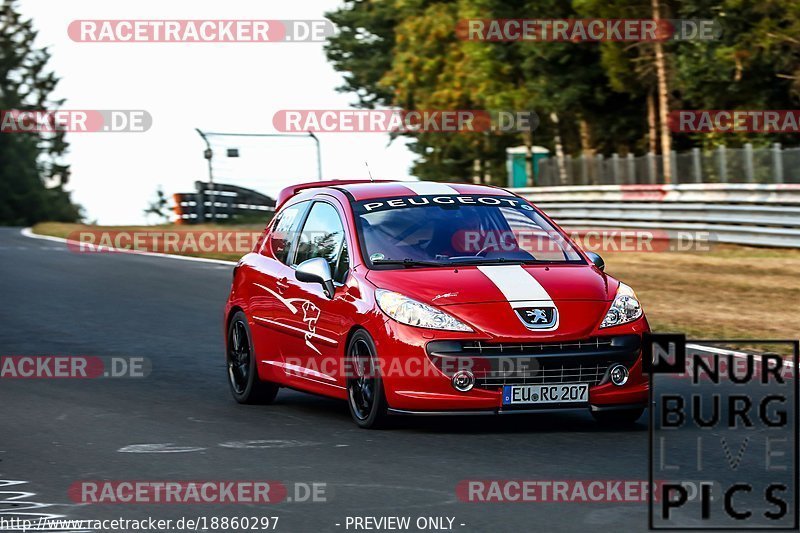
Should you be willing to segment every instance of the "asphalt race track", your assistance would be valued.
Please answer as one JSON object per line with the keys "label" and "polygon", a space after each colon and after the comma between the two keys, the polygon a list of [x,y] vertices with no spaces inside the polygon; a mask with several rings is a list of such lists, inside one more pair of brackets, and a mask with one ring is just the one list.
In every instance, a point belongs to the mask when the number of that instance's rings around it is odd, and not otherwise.
{"label": "asphalt race track", "polygon": [[[125,254],[75,254],[59,243],[22,237],[18,228],[0,229],[0,355],[76,355],[146,357],[152,363],[152,374],[140,379],[55,380],[3,379],[0,384],[0,480],[25,481],[12,489],[30,493],[24,501],[54,504],[40,510],[76,519],[223,516],[280,516],[277,531],[346,531],[347,516],[452,517],[454,531],[644,531],[648,524],[646,503],[464,503],[455,496],[458,481],[473,479],[601,479],[646,480],[648,464],[647,416],[631,430],[602,430],[587,413],[479,417],[418,418],[401,420],[392,430],[364,431],[352,424],[345,403],[283,389],[275,406],[238,406],[229,395],[223,358],[222,309],[231,278],[231,266]],[[326,502],[285,502],[273,505],[93,505],[72,503],[67,487],[79,480],[132,480],[277,480],[292,488],[295,483],[325,483]],[[14,512],[8,498],[0,504],[0,515]],[[162,444],[165,449],[134,446]]]}

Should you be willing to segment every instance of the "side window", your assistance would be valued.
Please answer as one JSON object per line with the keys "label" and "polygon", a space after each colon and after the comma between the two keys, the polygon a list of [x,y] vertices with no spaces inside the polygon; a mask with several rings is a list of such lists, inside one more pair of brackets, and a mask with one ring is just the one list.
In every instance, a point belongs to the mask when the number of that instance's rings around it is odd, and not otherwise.
{"label": "side window", "polygon": [[299,230],[299,226],[302,221],[303,215],[308,205],[308,202],[301,202],[285,209],[279,214],[271,234],[270,240],[270,244],[273,255],[284,264],[288,264],[292,245],[295,240]]}
{"label": "side window", "polygon": [[344,229],[338,213],[333,206],[325,202],[315,202],[312,207],[301,232],[297,247],[294,264],[299,264],[311,258],[320,257],[324,258],[328,263],[336,281],[341,281],[346,273],[350,261],[346,259],[344,265],[341,260],[346,252]]}

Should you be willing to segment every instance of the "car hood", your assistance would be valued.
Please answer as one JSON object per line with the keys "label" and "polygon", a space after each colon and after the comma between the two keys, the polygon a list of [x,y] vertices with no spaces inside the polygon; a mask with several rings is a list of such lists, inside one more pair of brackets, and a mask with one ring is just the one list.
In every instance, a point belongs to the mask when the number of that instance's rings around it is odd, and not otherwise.
{"label": "car hood", "polygon": [[[415,268],[368,272],[367,279],[378,287],[398,292],[422,302],[442,308],[482,333],[500,339],[537,337],[551,339],[588,337],[597,328],[617,290],[618,282],[590,265],[495,265],[489,266],[461,266],[457,268]],[[529,329],[516,314],[515,308],[545,306],[549,304],[557,307],[559,319],[556,326],[548,330]]]}
{"label": "car hood", "polygon": [[609,302],[616,293],[618,282],[589,265],[494,265],[481,267],[471,266],[460,266],[456,268],[416,268],[385,270],[372,270],[367,275],[367,279],[378,287],[398,292],[423,302],[441,307],[461,304],[522,301],[551,300],[555,302],[580,300]]}

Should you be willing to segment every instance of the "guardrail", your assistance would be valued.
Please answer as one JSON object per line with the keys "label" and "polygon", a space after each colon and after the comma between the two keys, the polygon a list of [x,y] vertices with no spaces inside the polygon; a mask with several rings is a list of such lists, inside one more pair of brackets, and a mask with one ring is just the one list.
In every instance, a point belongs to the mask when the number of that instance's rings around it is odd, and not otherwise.
{"label": "guardrail", "polygon": [[540,207],[563,227],[570,229],[595,228],[652,229],[664,231],[671,237],[690,232],[708,232],[715,242],[762,246],[800,248],[800,184],[682,184],[678,185],[629,185],[571,186],[519,188],[514,190]]}
{"label": "guardrail", "polygon": [[195,185],[197,192],[191,193],[174,193],[173,198],[173,208],[176,224],[195,224],[207,222],[225,222],[248,216],[267,221],[267,215],[275,212],[275,199],[252,190],[228,184],[197,181]]}

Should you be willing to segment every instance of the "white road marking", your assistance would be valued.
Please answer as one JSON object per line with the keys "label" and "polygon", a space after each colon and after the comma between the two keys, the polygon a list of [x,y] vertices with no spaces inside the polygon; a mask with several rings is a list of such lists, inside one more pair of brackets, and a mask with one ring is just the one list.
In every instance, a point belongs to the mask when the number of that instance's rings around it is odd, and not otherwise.
{"label": "white road marking", "polygon": [[207,448],[200,447],[182,446],[177,446],[172,443],[155,443],[151,444],[136,444],[125,446],[116,451],[123,453],[185,453],[203,451]]}
{"label": "white road marking", "polygon": [[[0,518],[7,521],[16,520],[26,520],[34,523],[44,531],[48,531],[64,533],[87,533],[92,530],[82,528],[85,521],[88,528],[88,521],[67,519],[65,515],[40,512],[34,510],[57,506],[62,506],[62,504],[32,502],[26,500],[37,494],[32,492],[9,490],[0,490]],[[0,480],[0,488],[10,488],[29,483],[28,481],[10,480]],[[61,526],[68,522],[71,528],[57,528],[56,525]],[[18,529],[5,529],[2,531],[22,531],[22,527]],[[29,528],[28,532],[34,530]]]}
{"label": "white road marking", "polygon": [[248,440],[244,441],[231,441],[218,444],[220,447],[238,449],[265,449],[315,446],[320,444],[319,442],[291,440]]}

